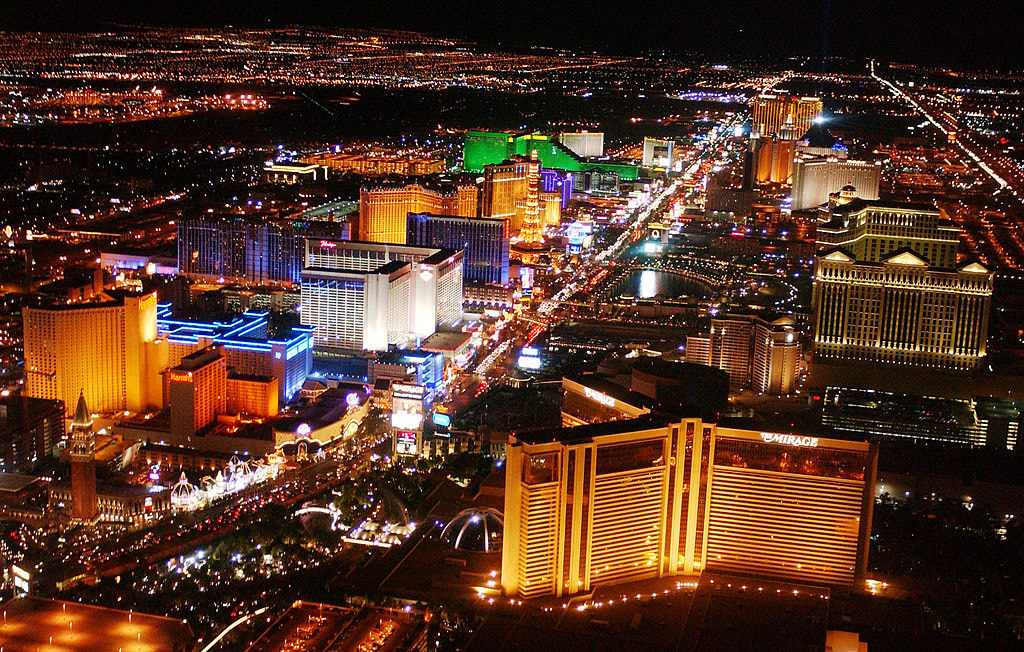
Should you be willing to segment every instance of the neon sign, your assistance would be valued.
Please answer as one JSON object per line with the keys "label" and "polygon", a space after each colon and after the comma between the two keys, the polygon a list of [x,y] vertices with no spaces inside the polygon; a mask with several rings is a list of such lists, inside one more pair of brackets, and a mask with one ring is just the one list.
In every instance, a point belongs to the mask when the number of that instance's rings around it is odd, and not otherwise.
{"label": "neon sign", "polygon": [[615,399],[603,393],[585,386],[584,390],[586,396],[608,407],[614,407],[615,403]]}
{"label": "neon sign", "polygon": [[760,436],[765,443],[772,443],[800,447],[817,447],[819,442],[818,437],[803,436],[799,436],[788,434],[784,434],[761,432]]}
{"label": "neon sign", "polygon": [[186,373],[176,372],[171,371],[170,374],[170,380],[174,382],[192,382],[192,373],[190,372]]}

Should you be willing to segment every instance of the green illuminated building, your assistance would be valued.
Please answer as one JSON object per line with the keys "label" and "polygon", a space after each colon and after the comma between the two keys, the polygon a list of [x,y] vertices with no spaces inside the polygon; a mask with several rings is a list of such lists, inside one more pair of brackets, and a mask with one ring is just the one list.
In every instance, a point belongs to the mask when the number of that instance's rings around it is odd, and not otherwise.
{"label": "green illuminated building", "polygon": [[544,169],[560,169],[572,172],[595,170],[606,172],[617,172],[622,180],[634,180],[638,178],[638,167],[630,164],[588,161],[580,157],[560,143],[556,138],[535,132],[518,134],[499,132],[467,131],[465,135],[463,168],[466,172],[481,173],[485,165],[501,163],[515,155],[529,156],[535,149]]}

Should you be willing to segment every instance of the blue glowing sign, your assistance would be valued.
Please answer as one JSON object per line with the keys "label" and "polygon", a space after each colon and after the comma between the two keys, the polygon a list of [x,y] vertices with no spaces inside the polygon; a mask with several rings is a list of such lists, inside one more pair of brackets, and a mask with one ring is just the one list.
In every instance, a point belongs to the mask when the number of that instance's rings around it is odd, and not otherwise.
{"label": "blue glowing sign", "polygon": [[446,428],[450,427],[451,423],[451,416],[447,414],[436,412],[434,412],[432,419],[434,424],[441,427]]}

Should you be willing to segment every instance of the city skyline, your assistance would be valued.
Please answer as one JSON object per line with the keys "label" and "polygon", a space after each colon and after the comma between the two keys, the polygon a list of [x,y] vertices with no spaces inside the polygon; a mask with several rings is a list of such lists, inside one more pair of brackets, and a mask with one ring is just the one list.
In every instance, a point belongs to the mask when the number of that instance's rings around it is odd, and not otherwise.
{"label": "city skyline", "polygon": [[0,649],[144,652],[353,652],[587,649],[808,650],[1020,649],[1024,639],[1024,224],[1024,82],[1015,17],[996,7],[872,2],[621,4],[600,2],[526,3],[153,4],[16,2],[0,21]]}

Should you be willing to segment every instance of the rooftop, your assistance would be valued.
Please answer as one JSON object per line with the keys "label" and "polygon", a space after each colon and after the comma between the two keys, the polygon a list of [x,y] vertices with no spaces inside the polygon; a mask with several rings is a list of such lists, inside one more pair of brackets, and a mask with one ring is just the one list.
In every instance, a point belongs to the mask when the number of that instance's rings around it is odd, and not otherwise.
{"label": "rooftop", "polygon": [[471,338],[471,334],[455,331],[453,332],[437,332],[431,335],[422,341],[420,348],[425,350],[446,352],[447,351],[454,351],[460,348]]}
{"label": "rooftop", "polygon": [[848,213],[857,212],[866,209],[873,208],[934,213],[939,213],[938,209],[933,205],[928,203],[912,202],[901,202],[882,200],[871,200],[860,198],[856,198],[847,203],[836,206],[832,211],[839,213]]}
{"label": "rooftop", "polygon": [[565,444],[572,444],[588,442],[596,437],[652,429],[662,427],[670,423],[671,419],[665,416],[653,415],[645,415],[639,418],[590,424],[575,427],[546,429],[520,433],[514,433],[515,438],[520,442],[527,444],[538,444],[558,442]]}
{"label": "rooftop", "polygon": [[4,602],[5,620],[3,626],[3,640],[11,649],[24,650],[58,649],[68,651],[95,652],[183,650],[194,644],[194,637],[189,627],[180,620],[77,603],[28,597]]}
{"label": "rooftop", "polygon": [[7,492],[16,493],[30,486],[34,483],[42,481],[37,477],[14,473],[0,473],[0,492]]}
{"label": "rooftop", "polygon": [[223,357],[219,348],[215,346],[211,346],[182,357],[180,363],[173,369],[181,371],[195,371],[212,363]]}

